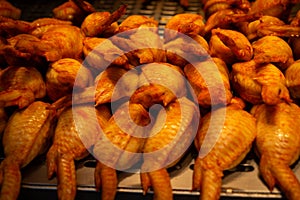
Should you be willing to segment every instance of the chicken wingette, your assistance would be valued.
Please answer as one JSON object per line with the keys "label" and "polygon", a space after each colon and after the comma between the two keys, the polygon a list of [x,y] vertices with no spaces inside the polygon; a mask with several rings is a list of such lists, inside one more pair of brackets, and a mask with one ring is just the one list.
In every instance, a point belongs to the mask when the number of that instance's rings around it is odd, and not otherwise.
{"label": "chicken wingette", "polygon": [[199,150],[199,154],[195,161],[193,179],[193,189],[200,189],[200,200],[206,200],[219,199],[220,197],[223,173],[224,170],[232,168],[239,164],[245,157],[250,150],[253,142],[256,136],[256,127],[255,118],[248,112],[242,109],[246,105],[239,99],[234,98],[232,103],[226,107],[222,107],[207,114],[201,119],[198,132],[195,139],[195,147]]}
{"label": "chicken wingette", "polygon": [[288,199],[293,200],[300,199],[300,183],[290,167],[298,158],[300,153],[300,136],[298,130],[300,123],[300,119],[299,115],[300,109],[296,104],[284,102],[276,105],[269,105],[263,104],[254,106],[251,111],[257,120],[257,135],[255,145],[258,154],[260,158],[259,165],[259,169],[263,179],[266,183],[271,192],[274,188],[276,184]]}
{"label": "chicken wingette", "polygon": [[9,119],[9,120],[3,134],[3,143],[5,159],[0,163],[0,174],[1,186],[0,199],[17,200],[20,191],[21,181],[21,173],[20,169],[26,166],[35,158],[40,154],[44,153],[49,144],[52,131],[53,120],[55,116],[55,113],[53,109],[49,109],[50,104],[39,101],[35,101],[26,108],[15,112]]}

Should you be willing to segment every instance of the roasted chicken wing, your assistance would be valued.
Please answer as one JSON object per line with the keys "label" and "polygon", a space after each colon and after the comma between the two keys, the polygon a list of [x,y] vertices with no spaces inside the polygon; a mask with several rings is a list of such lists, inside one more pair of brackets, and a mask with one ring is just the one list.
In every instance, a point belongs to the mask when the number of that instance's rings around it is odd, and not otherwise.
{"label": "roasted chicken wing", "polygon": [[212,35],[209,42],[210,50],[211,55],[220,58],[228,64],[232,64],[238,61],[248,61],[252,59],[253,55],[253,49],[251,44],[247,38],[246,39],[245,35],[237,31],[233,30],[219,29],[213,29],[212,31]]}
{"label": "roasted chicken wing", "polygon": [[21,183],[21,174],[20,169],[26,166],[35,158],[40,154],[45,152],[47,146],[48,147],[55,114],[54,110],[49,109],[50,104],[39,101],[35,101],[26,108],[15,112],[9,119],[3,135],[3,143],[5,158],[0,165],[0,173],[1,187],[0,198],[3,199],[17,200],[19,194]]}
{"label": "roasted chicken wing", "polygon": [[256,63],[272,63],[277,66],[281,68],[283,70],[287,69],[294,61],[293,54],[292,50],[288,43],[283,39],[277,36],[265,36],[253,42],[252,44],[254,55],[254,59]]}
{"label": "roasted chicken wing", "polygon": [[229,79],[229,72],[227,66],[225,62],[218,58],[214,58],[206,61],[193,64],[189,64],[185,66],[184,71],[186,76],[190,83],[198,101],[199,105],[206,108],[211,106],[220,105],[225,105],[230,103],[232,96]]}
{"label": "roasted chicken wing", "polygon": [[[141,130],[141,127],[147,126],[150,122],[150,117],[148,112],[139,104],[135,104],[126,102],[119,107],[113,114],[104,128],[101,136],[96,142],[93,149],[93,153],[98,162],[95,172],[95,177],[96,189],[101,189],[101,199],[106,200],[114,200],[115,198],[118,181],[116,174],[116,170],[130,170],[136,163],[141,162],[141,158],[140,154],[145,140],[145,134],[147,134],[147,128]],[[134,136],[134,134],[138,134],[138,136]]]}
{"label": "roasted chicken wing", "polygon": [[300,124],[300,120],[299,115],[300,109],[296,104],[284,102],[276,105],[269,105],[263,104],[254,106],[251,111],[257,120],[257,136],[255,146],[258,154],[260,158],[259,167],[262,177],[271,191],[274,189],[275,185],[279,186],[285,196],[291,200],[295,200],[300,198],[300,183],[299,181],[289,166],[295,162],[298,159],[300,151],[300,136],[298,132],[298,128]]}
{"label": "roasted chicken wing", "polygon": [[29,105],[37,99],[40,99],[46,96],[46,86],[42,76],[40,72],[36,68],[32,67],[16,67],[10,66],[1,71],[0,72],[0,97],[1,107],[14,106],[18,106],[19,108],[23,108]]}
{"label": "roasted chicken wing", "polygon": [[166,169],[176,164],[185,153],[193,141],[194,136],[197,131],[198,125],[195,120],[199,120],[200,115],[199,114],[197,104],[184,97],[172,102],[160,111],[145,143],[143,149],[143,160],[141,177],[141,181],[144,193],[145,195],[151,186],[154,191],[154,199],[159,200],[169,200],[173,199],[172,188],[169,175]]}
{"label": "roasted chicken wing", "polygon": [[201,119],[198,132],[195,139],[195,147],[199,150],[199,154],[195,161],[193,179],[193,189],[200,190],[200,199],[205,200],[219,199],[221,190],[222,179],[224,170],[234,167],[242,161],[250,150],[253,142],[256,136],[256,129],[255,118],[249,113],[242,109],[245,104],[239,100],[234,99],[234,102],[228,106],[217,109],[207,114]]}
{"label": "roasted chicken wing", "polygon": [[236,63],[232,65],[231,80],[232,86],[235,92],[241,97],[248,102],[254,104],[258,104],[263,102],[267,104],[271,104],[273,105],[282,102],[282,101],[291,102],[291,101],[288,89],[287,90],[286,80],[283,73],[277,67],[272,64],[258,64],[253,60],[249,61],[240,63]]}
{"label": "roasted chicken wing", "polygon": [[[57,191],[58,195],[58,199],[75,199],[77,187],[76,180],[75,161],[86,157],[89,153],[88,149],[93,145],[99,132],[98,118],[93,115],[95,115],[95,109],[93,105],[86,104],[67,108],[60,114],[54,134],[53,143],[47,154],[47,162],[48,178],[50,179],[56,173],[58,187]],[[102,114],[101,110],[96,112],[98,116]],[[104,111],[105,116],[106,110],[105,112],[106,107],[101,107]]]}
{"label": "roasted chicken wing", "polygon": [[[78,61],[74,59],[68,58],[64,58],[50,64],[46,73],[46,88],[48,97],[53,101],[55,101],[64,96],[72,93],[73,89],[82,89],[89,86],[93,82],[93,78],[90,71],[85,67]],[[74,84],[76,80],[76,84]]]}

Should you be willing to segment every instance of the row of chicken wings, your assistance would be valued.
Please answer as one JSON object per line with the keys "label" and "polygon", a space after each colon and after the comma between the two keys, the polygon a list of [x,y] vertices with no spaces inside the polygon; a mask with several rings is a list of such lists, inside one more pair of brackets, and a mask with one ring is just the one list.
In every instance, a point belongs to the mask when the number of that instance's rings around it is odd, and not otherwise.
{"label": "row of chicken wings", "polygon": [[[297,130],[300,122],[298,101],[300,97],[300,79],[299,12],[295,11],[296,0],[271,1],[223,0],[202,0],[205,15],[186,13],[176,14],[165,24],[163,36],[158,34],[159,23],[155,19],[140,15],[128,16],[120,22],[120,18],[126,13],[126,4],[113,12],[98,12],[88,1],[70,0],[53,9],[53,17],[37,19],[31,22],[20,20],[21,10],[4,0],[0,0],[0,128],[5,157],[0,166],[1,199],[18,199],[22,179],[20,170],[41,154],[45,154],[49,180],[56,175],[58,199],[76,199],[76,161],[91,155],[98,161],[95,170],[95,185],[103,200],[115,199],[118,185],[117,171],[140,172],[141,186],[145,195],[150,188],[154,190],[154,199],[161,200],[173,199],[171,180],[167,169],[177,163],[193,145],[199,153],[195,160],[191,189],[200,191],[200,199],[220,199],[223,172],[236,166],[253,150],[259,159],[260,176],[271,192],[277,186],[288,199],[295,200],[300,198],[300,183],[290,167],[298,160],[300,149],[300,136]],[[179,1],[186,7],[188,1]]]}

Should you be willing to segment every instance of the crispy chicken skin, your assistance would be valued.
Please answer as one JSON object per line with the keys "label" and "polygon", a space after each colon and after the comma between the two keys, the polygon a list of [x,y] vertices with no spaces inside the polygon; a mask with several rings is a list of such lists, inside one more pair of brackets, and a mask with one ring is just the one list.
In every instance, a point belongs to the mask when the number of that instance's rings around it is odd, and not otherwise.
{"label": "crispy chicken skin", "polygon": [[254,106],[251,111],[257,120],[257,136],[255,146],[258,154],[260,158],[259,167],[262,177],[271,191],[274,189],[275,185],[279,186],[279,187],[287,198],[291,200],[295,200],[300,198],[300,183],[289,166],[295,162],[298,159],[300,151],[300,136],[298,132],[298,128],[300,124],[300,120],[299,115],[300,109],[296,104],[284,102],[276,105],[269,105],[263,104]]}
{"label": "crispy chicken skin", "polygon": [[253,104],[264,103],[273,105],[282,102],[282,101],[291,102],[290,94],[287,88],[286,81],[283,73],[277,67],[272,64],[257,64],[253,59],[251,61],[233,64],[231,74],[230,73],[232,86],[238,95],[248,102]]}
{"label": "crispy chicken skin", "polygon": [[[198,132],[195,139],[195,146],[200,151],[198,156],[195,161],[193,179],[193,189],[201,190],[200,199],[205,200],[219,199],[221,190],[222,179],[224,170],[232,168],[241,162],[249,151],[256,136],[256,129],[255,118],[249,113],[243,110],[244,103],[239,100],[234,99],[234,102],[228,106],[217,109],[207,114],[201,119]],[[213,145],[209,152],[206,148],[209,145]],[[201,155],[201,151],[205,151],[205,155]]]}
{"label": "crispy chicken skin", "polygon": [[9,66],[0,72],[0,86],[1,88],[0,93],[0,97],[1,107],[13,106],[17,106],[21,108],[27,107],[29,105],[37,99],[42,99],[46,94],[46,88],[45,83],[41,74],[36,68],[32,67],[17,67]]}
{"label": "crispy chicken skin", "polygon": [[55,115],[54,110],[49,109],[50,104],[39,101],[35,101],[26,108],[15,112],[9,119],[9,120],[3,134],[3,143],[5,158],[0,165],[0,173],[1,187],[0,198],[5,199],[16,200],[19,194],[21,183],[21,174],[20,169],[28,165],[35,157],[44,152],[49,144],[53,123],[53,119]]}

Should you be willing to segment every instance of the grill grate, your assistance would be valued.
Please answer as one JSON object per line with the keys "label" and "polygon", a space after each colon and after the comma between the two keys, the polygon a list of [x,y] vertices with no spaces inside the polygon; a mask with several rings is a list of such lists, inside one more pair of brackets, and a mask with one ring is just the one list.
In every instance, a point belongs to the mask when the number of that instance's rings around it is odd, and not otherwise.
{"label": "grill grate", "polygon": [[[120,5],[124,4],[128,5],[126,13],[121,19],[121,21],[130,15],[135,15],[135,14],[147,16],[152,17],[158,21],[160,25],[165,25],[168,19],[176,14],[185,12],[192,13],[198,13],[203,14],[201,4],[199,0],[189,0],[189,7],[184,8],[180,5],[178,1],[174,0],[154,0],[150,1],[148,0],[144,0],[144,2],[140,0],[119,0],[115,1],[95,0],[88,0],[96,9],[98,11],[107,11],[112,12],[117,9]],[[22,14],[21,19],[27,21],[32,21],[39,18],[46,17],[52,17],[52,10],[59,5],[67,1],[68,0],[45,1],[47,0],[29,0],[25,1],[21,0],[15,0],[11,3],[22,10]]]}

